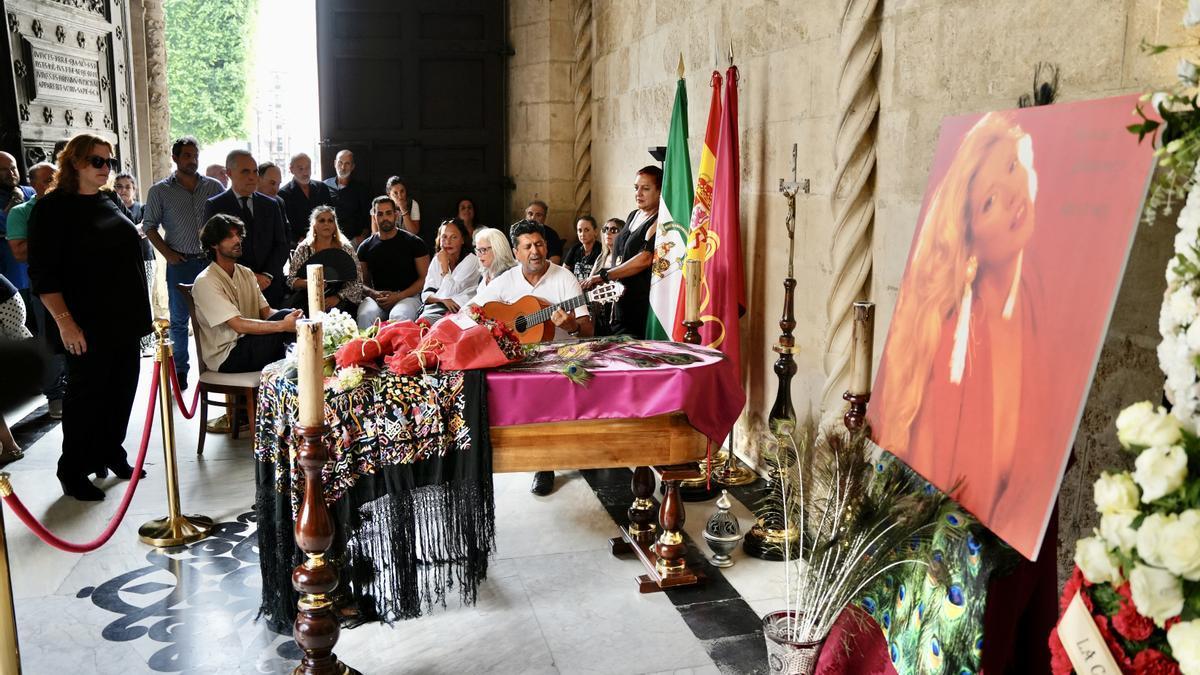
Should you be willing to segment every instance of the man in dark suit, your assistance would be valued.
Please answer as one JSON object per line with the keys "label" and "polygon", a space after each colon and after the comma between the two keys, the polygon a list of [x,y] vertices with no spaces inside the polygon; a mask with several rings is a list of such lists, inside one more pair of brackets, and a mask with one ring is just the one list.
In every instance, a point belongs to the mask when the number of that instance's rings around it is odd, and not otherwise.
{"label": "man in dark suit", "polygon": [[334,199],[330,188],[324,183],[317,181],[311,181],[311,159],[305,153],[298,153],[291,158],[289,168],[292,179],[279,190],[279,195],[284,201],[286,207],[285,216],[291,229],[290,233],[293,244],[305,237],[309,228],[311,211],[318,206],[334,204]]}
{"label": "man in dark suit", "polygon": [[346,237],[352,240],[357,247],[367,236],[371,235],[369,215],[373,197],[367,185],[352,176],[355,169],[354,155],[349,149],[343,149],[337,153],[335,160],[336,176],[328,178],[324,182],[332,192],[339,226]]}
{"label": "man in dark suit", "polygon": [[231,188],[205,202],[204,221],[219,213],[233,215],[242,220],[246,227],[241,262],[253,271],[263,294],[273,306],[281,304],[285,295],[283,267],[288,257],[290,239],[285,229],[282,212],[276,200],[257,191],[258,179],[257,164],[249,150],[233,150],[227,155],[226,164]]}

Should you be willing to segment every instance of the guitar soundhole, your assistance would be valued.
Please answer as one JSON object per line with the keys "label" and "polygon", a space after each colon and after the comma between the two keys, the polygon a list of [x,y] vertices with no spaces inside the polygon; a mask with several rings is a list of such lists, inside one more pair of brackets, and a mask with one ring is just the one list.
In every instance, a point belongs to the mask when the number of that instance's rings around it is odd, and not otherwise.
{"label": "guitar soundhole", "polygon": [[526,331],[528,327],[526,317],[522,316],[517,318],[515,322],[516,332],[520,333]]}

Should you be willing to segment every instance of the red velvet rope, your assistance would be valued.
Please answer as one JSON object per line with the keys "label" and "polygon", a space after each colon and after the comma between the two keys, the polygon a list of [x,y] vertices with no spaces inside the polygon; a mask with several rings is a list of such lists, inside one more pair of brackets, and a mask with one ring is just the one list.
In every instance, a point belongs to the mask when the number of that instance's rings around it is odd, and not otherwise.
{"label": "red velvet rope", "polygon": [[150,434],[153,424],[154,414],[160,381],[159,369],[155,368],[152,378],[149,403],[143,428],[143,434],[137,458],[133,468],[133,473],[119,507],[105,530],[95,539],[87,543],[79,544],[66,541],[53,534],[28,511],[16,494],[8,495],[2,498],[15,515],[37,536],[46,544],[65,551],[76,553],[84,553],[96,550],[112,537],[125,516],[139,481],[147,451]]}
{"label": "red velvet rope", "polygon": [[177,374],[173,368],[169,368],[170,374],[170,385],[172,389],[176,403],[182,415],[187,419],[192,419],[195,415],[198,403],[200,392],[199,386],[196,388],[190,410],[185,405],[182,395],[182,391],[179,384]]}

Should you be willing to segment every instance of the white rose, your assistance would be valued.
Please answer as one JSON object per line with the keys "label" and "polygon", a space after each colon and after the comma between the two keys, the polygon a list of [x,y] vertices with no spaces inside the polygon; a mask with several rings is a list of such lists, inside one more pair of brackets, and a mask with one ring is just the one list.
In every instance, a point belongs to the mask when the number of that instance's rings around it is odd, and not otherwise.
{"label": "white rose", "polygon": [[1177,520],[1177,516],[1173,514],[1169,515],[1155,513],[1146,517],[1137,530],[1136,544],[1138,556],[1149,565],[1164,566],[1160,551],[1166,526]]}
{"label": "white rose", "polygon": [[1163,529],[1157,550],[1164,566],[1173,573],[1191,581],[1200,581],[1200,510],[1192,509],[1179,514],[1178,518],[1166,525]]}
{"label": "white rose", "polygon": [[1195,321],[1187,328],[1185,335],[1185,340],[1189,350],[1192,352],[1200,352],[1200,321]]}
{"label": "white rose", "polygon": [[1113,474],[1102,472],[1101,476],[1094,482],[1094,498],[1098,512],[1103,514],[1134,510],[1138,509],[1138,489],[1128,472]]}
{"label": "white rose", "polygon": [[1173,657],[1178,661],[1182,675],[1200,675],[1200,620],[1193,620],[1189,621],[1176,623],[1167,633],[1167,639],[1172,651]]}
{"label": "white rose", "polygon": [[1200,74],[1195,64],[1185,58],[1180,60],[1177,65],[1177,75],[1179,82],[1185,86],[1192,87],[1196,86],[1198,77]]}
{"label": "white rose", "polygon": [[1171,294],[1167,301],[1167,308],[1176,324],[1183,326],[1190,325],[1197,313],[1197,304],[1190,283],[1181,287]]}
{"label": "white rose", "polygon": [[1187,476],[1187,457],[1185,452],[1180,446],[1155,446],[1142,451],[1135,461],[1134,479],[1141,488],[1142,492],[1141,502],[1148,504],[1178,489],[1184,482]]}
{"label": "white rose", "polygon": [[1153,620],[1160,627],[1169,619],[1177,615],[1182,611],[1184,600],[1181,580],[1170,572],[1152,567],[1141,565],[1135,567],[1130,576],[1130,587],[1133,601],[1139,613]]}
{"label": "white rose", "polygon": [[1144,401],[1132,405],[1121,411],[1117,418],[1116,423],[1119,441],[1126,447],[1170,446],[1180,441],[1181,435],[1179,421],[1160,407],[1156,411],[1151,403]]}
{"label": "white rose", "polygon": [[1135,548],[1137,537],[1137,531],[1132,528],[1132,523],[1138,517],[1139,512],[1132,510],[1102,514],[1099,530],[1099,534],[1109,546],[1116,548],[1127,554]]}
{"label": "white rose", "polygon": [[1187,10],[1184,17],[1184,24],[1186,28],[1192,28],[1200,24],[1200,0],[1188,0]]}
{"label": "white rose", "polygon": [[1118,561],[1111,554],[1105,541],[1097,537],[1088,537],[1077,540],[1074,561],[1088,581],[1095,584],[1108,582],[1115,585],[1121,583],[1122,579]]}

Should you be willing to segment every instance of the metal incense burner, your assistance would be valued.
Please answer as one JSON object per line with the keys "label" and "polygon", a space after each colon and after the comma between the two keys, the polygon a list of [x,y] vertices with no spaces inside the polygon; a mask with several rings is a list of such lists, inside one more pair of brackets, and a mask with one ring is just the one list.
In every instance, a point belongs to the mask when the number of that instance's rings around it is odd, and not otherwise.
{"label": "metal incense burner", "polygon": [[731,552],[736,549],[742,537],[738,520],[734,515],[730,513],[731,503],[727,490],[722,490],[721,495],[716,502],[717,511],[713,513],[707,521],[703,536],[713,553],[710,562],[717,567],[724,568],[732,566],[734,562],[730,556]]}

